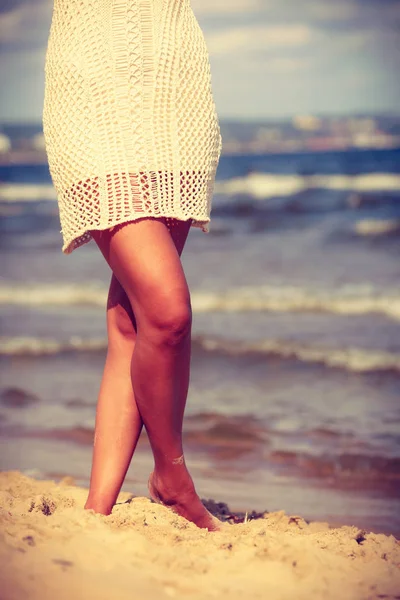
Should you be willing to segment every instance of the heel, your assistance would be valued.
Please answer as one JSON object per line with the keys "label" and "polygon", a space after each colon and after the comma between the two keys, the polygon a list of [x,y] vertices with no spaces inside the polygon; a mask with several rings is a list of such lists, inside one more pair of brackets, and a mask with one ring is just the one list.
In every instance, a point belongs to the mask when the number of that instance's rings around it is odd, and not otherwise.
{"label": "heel", "polygon": [[155,489],[153,485],[152,480],[154,473],[155,472],[152,472],[149,477],[148,482],[148,489],[150,497],[155,503],[159,504],[164,505],[158,493]]}

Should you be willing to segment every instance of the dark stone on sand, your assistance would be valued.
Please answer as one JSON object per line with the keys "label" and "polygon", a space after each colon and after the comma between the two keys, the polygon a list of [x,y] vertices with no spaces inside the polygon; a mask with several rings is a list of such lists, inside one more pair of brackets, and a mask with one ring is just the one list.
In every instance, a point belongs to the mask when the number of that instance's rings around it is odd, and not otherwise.
{"label": "dark stone on sand", "polygon": [[69,567],[73,566],[74,563],[68,560],[62,559],[52,559],[52,562],[62,567],[63,569],[64,570]]}
{"label": "dark stone on sand", "polygon": [[39,401],[39,398],[35,395],[18,388],[4,388],[0,393],[0,401],[2,405],[7,407],[14,408],[23,408]]}
{"label": "dark stone on sand", "polygon": [[362,530],[358,531],[354,539],[359,544],[366,540],[365,535],[367,533],[366,530]]}
{"label": "dark stone on sand", "polygon": [[47,516],[51,516],[56,509],[56,505],[52,498],[48,498],[42,495],[39,495],[32,499],[29,507],[28,512],[40,512]]}
{"label": "dark stone on sand", "polygon": [[217,502],[212,499],[202,499],[202,502],[209,512],[223,522],[236,523],[241,523],[252,520],[265,518],[265,516],[269,511],[258,512],[254,510],[246,512],[240,511],[231,511],[226,503],[222,502]]}
{"label": "dark stone on sand", "polygon": [[23,541],[25,542],[30,546],[34,546],[36,545],[33,536],[28,535],[28,536],[23,537]]}

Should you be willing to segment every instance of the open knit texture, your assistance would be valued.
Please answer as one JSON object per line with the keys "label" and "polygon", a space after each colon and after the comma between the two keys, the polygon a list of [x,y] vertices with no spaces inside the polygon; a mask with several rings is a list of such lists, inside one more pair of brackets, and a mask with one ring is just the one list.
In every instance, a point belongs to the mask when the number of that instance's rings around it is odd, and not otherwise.
{"label": "open knit texture", "polygon": [[191,220],[191,224],[207,233],[216,171],[221,153],[222,139],[212,91],[209,57],[204,36],[188,0],[55,0],[46,53],[43,116],[43,131],[50,172],[57,194],[63,239],[62,251],[68,254],[91,239],[91,230],[103,230],[121,223],[148,216]]}

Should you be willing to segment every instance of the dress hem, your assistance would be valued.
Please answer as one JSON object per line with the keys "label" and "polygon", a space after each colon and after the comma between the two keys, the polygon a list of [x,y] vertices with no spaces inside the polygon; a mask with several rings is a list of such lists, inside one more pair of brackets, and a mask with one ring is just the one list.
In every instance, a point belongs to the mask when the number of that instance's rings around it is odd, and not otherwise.
{"label": "dress hem", "polygon": [[174,218],[178,220],[186,221],[191,220],[191,227],[199,228],[205,233],[209,233],[209,228],[210,218],[206,219],[198,219],[193,217],[181,218],[173,214],[165,214],[159,215],[145,215],[129,217],[129,219],[117,220],[104,226],[94,226],[89,229],[83,229],[82,233],[78,233],[72,240],[64,243],[62,247],[62,252],[67,255],[71,254],[75,250],[84,245],[90,242],[93,238],[89,231],[104,231],[118,225],[145,218]]}

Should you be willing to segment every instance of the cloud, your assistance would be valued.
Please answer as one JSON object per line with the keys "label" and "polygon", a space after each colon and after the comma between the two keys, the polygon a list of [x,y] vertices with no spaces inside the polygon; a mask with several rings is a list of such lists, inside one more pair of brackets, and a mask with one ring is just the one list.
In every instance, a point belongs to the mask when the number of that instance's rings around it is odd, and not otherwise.
{"label": "cloud", "polygon": [[309,61],[304,58],[294,57],[276,57],[266,62],[265,66],[267,71],[270,71],[285,74],[291,72],[296,72],[300,70],[307,69],[309,66]]}
{"label": "cloud", "polygon": [[196,15],[203,16],[227,15],[249,13],[262,10],[265,1],[261,0],[191,0],[191,5]]}
{"label": "cloud", "polygon": [[52,7],[48,0],[34,2],[14,4],[13,9],[6,12],[0,15],[0,50],[4,51],[39,48],[45,45],[50,26]]}
{"label": "cloud", "polygon": [[259,25],[249,25],[231,28],[226,30],[214,32],[207,36],[207,43],[209,52],[215,55],[230,55],[234,52],[239,52],[250,53],[256,51],[263,51],[269,48],[295,47],[302,46],[309,43],[313,37],[313,33],[310,28],[305,25],[271,26],[261,24]]}
{"label": "cloud", "polygon": [[303,7],[305,16],[306,15],[309,20],[323,21],[332,21],[336,22],[345,21],[355,18],[359,12],[359,8],[356,3],[351,0],[337,0],[334,2],[328,2],[324,0],[308,0]]}
{"label": "cloud", "polygon": [[14,10],[17,8],[22,4],[29,2],[29,0],[3,0],[0,4],[0,13],[6,13]]}

